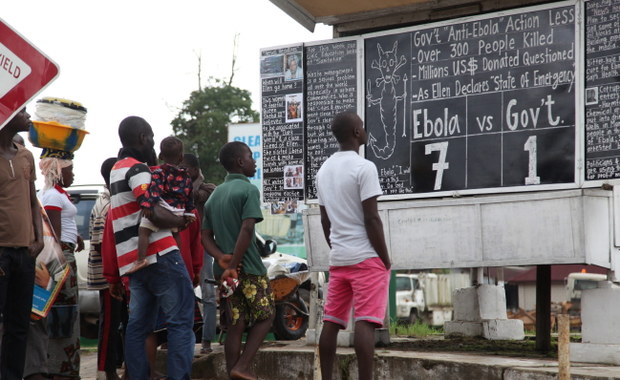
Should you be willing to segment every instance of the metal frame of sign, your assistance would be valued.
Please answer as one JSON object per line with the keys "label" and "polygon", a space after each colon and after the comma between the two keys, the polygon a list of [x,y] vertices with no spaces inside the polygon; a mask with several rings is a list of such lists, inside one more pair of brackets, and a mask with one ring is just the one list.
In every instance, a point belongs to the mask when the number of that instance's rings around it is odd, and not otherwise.
{"label": "metal frame of sign", "polygon": [[[516,9],[466,17],[386,31],[377,32],[361,35],[364,41],[369,38],[394,35],[415,31],[474,21],[483,20],[504,16],[571,6],[575,9],[574,31],[575,35],[575,76],[574,80],[575,108],[574,181],[566,183],[512,186],[508,187],[493,187],[452,191],[443,191],[419,193],[411,193],[396,195],[383,195],[379,200],[409,199],[443,197],[458,197],[462,195],[469,195],[522,192],[568,189],[577,188],[583,186],[583,150],[584,141],[583,124],[584,120],[583,103],[583,88],[584,84],[583,71],[583,60],[584,56],[583,39],[584,22],[583,17],[583,2],[575,0],[520,8]],[[365,82],[365,71],[363,71],[361,76]]]}

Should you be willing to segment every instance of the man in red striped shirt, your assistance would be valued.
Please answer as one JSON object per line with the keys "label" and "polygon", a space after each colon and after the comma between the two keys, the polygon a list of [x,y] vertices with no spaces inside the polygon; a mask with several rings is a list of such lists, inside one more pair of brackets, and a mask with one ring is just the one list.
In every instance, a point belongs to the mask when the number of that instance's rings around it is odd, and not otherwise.
{"label": "man in red striped shirt", "polygon": [[[169,228],[174,227],[183,227],[185,222],[184,218],[176,216],[156,205],[151,221],[161,229],[151,234],[146,258],[148,266],[129,275],[131,298],[129,307],[130,312],[125,341],[127,369],[131,378],[138,379],[149,379],[149,369],[144,343],[146,338],[155,328],[159,307],[165,313],[168,331],[168,360],[167,367],[169,379],[190,379],[191,367],[195,343],[195,337],[192,329],[194,320],[194,296],[192,282],[186,270],[178,248]],[[140,204],[151,181],[151,174],[146,162],[153,158],[154,136],[151,127],[143,118],[132,116],[124,119],[119,125],[119,134],[123,147],[110,175],[111,206],[110,211],[116,245],[117,259],[120,275],[126,274],[138,257],[138,231],[141,215]],[[119,284],[110,284],[110,292],[118,296]]]}

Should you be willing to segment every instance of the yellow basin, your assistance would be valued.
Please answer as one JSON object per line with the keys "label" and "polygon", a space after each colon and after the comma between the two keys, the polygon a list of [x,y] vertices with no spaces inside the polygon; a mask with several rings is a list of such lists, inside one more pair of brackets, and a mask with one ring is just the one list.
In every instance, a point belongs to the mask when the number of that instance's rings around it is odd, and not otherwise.
{"label": "yellow basin", "polygon": [[29,131],[29,140],[35,147],[60,150],[68,152],[74,152],[80,147],[85,135],[89,133],[84,130],[75,128],[55,122],[49,122],[33,121]]}

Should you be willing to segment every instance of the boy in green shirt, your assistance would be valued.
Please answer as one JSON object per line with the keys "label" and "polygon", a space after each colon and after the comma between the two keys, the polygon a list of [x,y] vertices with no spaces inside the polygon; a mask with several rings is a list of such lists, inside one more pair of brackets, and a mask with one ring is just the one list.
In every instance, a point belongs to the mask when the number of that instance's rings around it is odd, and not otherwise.
{"label": "boy in green shirt", "polygon": [[[258,188],[251,184],[247,177],[253,177],[256,171],[256,164],[250,149],[246,144],[237,141],[225,144],[220,151],[219,160],[228,172],[224,183],[218,186],[206,203],[204,209],[202,241],[207,252],[214,257],[214,276],[224,281],[230,278],[238,279],[239,285],[232,295],[220,305],[230,305],[226,321],[227,335],[225,343],[225,354],[227,370],[231,379],[257,379],[251,370],[251,363],[260,345],[271,327],[275,313],[274,298],[255,240],[254,225],[263,220],[260,205],[260,194]],[[247,326],[250,325],[245,348],[241,353],[242,335]]]}

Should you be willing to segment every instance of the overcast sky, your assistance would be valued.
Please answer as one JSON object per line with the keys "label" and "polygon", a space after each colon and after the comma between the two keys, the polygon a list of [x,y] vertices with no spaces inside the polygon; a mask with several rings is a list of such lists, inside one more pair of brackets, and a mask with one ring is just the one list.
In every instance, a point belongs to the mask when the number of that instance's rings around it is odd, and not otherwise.
{"label": "overcast sky", "polygon": [[[60,75],[37,99],[44,96],[62,97],[80,102],[88,109],[86,128],[90,133],[74,157],[75,184],[103,183],[98,170],[103,159],[116,154],[120,145],[117,133],[118,124],[125,117],[131,115],[142,116],[153,126],[157,150],[160,139],[172,133],[170,122],[191,92],[198,89],[198,54],[202,57],[202,86],[206,85],[209,77],[230,78],[234,36],[239,33],[236,69],[233,85],[251,91],[256,111],[260,109],[259,52],[261,48],[332,38],[331,28],[320,24],[312,34],[267,0],[178,0],[174,2],[151,0],[110,0],[103,2],[68,0],[21,0],[3,2],[0,17],[46,54],[60,66]],[[26,108],[34,116],[34,101]],[[41,149],[33,148],[33,153],[37,159]],[[42,187],[40,175],[36,187]]]}

